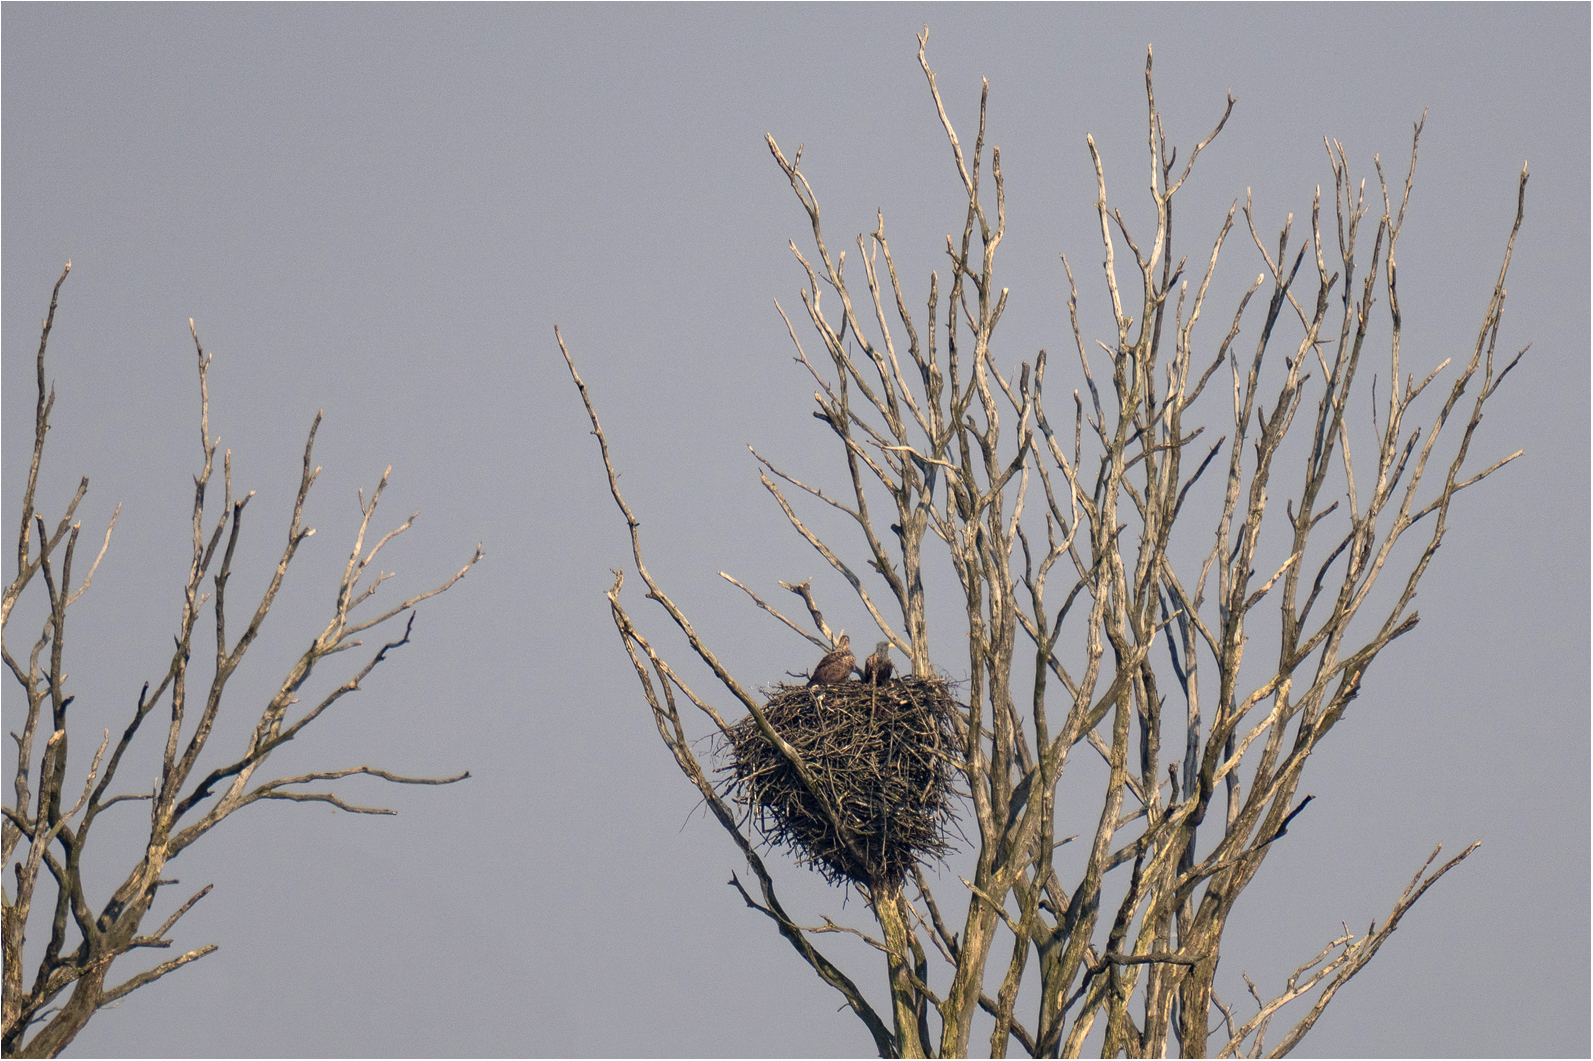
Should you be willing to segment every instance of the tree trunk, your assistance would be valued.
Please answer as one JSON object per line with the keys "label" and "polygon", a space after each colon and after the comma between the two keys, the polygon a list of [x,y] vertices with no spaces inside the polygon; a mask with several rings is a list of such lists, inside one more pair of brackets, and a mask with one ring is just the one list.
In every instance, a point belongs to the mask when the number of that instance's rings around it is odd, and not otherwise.
{"label": "tree trunk", "polygon": [[897,1052],[897,1056],[903,1058],[923,1058],[928,1056],[918,1031],[917,992],[912,982],[912,959],[909,927],[903,918],[900,885],[882,885],[870,890],[874,909],[885,937]]}

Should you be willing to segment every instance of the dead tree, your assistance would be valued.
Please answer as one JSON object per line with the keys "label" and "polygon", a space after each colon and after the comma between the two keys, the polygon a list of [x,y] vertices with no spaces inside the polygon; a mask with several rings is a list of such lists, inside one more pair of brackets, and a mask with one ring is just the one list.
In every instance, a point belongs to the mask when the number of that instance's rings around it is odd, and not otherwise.
{"label": "dead tree", "polygon": [[[1231,95],[1210,133],[1177,165],[1145,66],[1154,231],[1135,235],[1108,197],[1105,167],[1091,137],[1111,335],[1087,345],[1066,257],[1078,386],[1059,411],[1047,390],[1049,357],[998,357],[994,337],[1007,300],[993,266],[1006,226],[1000,150],[986,151],[986,83],[971,154],[951,124],[923,49],[918,54],[967,204],[958,235],[946,237],[947,281],[931,272],[923,315],[911,311],[883,226],[857,241],[863,284],[855,287],[824,238],[818,199],[794,156],[767,144],[811,223],[812,251],[792,250],[804,274],[803,307],[820,349],[813,358],[787,317],[797,357],[818,385],[816,416],[838,440],[850,491],[839,499],[759,458],[762,480],[797,532],[844,578],[917,679],[954,667],[968,682],[954,714],[974,869],[954,904],[933,895],[921,871],[907,890],[858,884],[878,922],[891,1008],[882,1014],[813,943],[814,928],[781,904],[744,807],[732,804],[694,753],[679,696],[727,733],[732,723],[658,654],[620,601],[621,575],[607,597],[664,743],[750,865],[760,895],[740,891],[865,1022],[881,1056],[966,1056],[976,1012],[993,1016],[990,1055],[1077,1056],[1093,1029],[1102,1028],[1102,1056],[1280,1056],[1296,1046],[1340,988],[1369,961],[1424,891],[1478,846],[1433,869],[1436,850],[1380,927],[1340,936],[1304,965],[1248,1019],[1218,998],[1213,983],[1226,922],[1268,853],[1313,797],[1299,794],[1308,760],[1354,700],[1379,653],[1418,624],[1410,602],[1442,541],[1455,497],[1520,454],[1474,469],[1469,450],[1485,406],[1519,359],[1496,358],[1510,259],[1528,178],[1523,168],[1502,266],[1472,347],[1415,420],[1448,358],[1417,381],[1404,367],[1396,253],[1415,174],[1417,121],[1407,177],[1391,187],[1379,163],[1370,197],[1337,141],[1326,143],[1333,193],[1324,229],[1319,192],[1302,240],[1290,219],[1269,245],[1246,203],[1234,202],[1213,244],[1192,265],[1173,249],[1173,200],[1234,109]],[[571,362],[644,583],[715,677],[823,806],[830,790],[770,722],[773,705],[728,671],[644,565],[639,533],[589,396]],[[1264,267],[1219,334],[1196,337],[1219,258],[1239,216]],[[967,661],[931,660],[926,595],[957,587],[967,628]],[[867,575],[803,522],[790,490],[841,512],[857,526]],[[1058,808],[1056,787],[1076,751],[1107,763],[1098,806]],[[1083,872],[1064,878],[1052,858],[1075,832],[1087,846]],[[831,634],[808,583],[781,585],[800,594],[827,649]],[[1221,438],[1194,420],[1194,405],[1215,381],[1204,408],[1221,406]],[[1388,346],[1379,365],[1362,365],[1383,309]],[[1268,1042],[1269,1021],[1294,999],[1303,999],[1285,1034]],[[1203,554],[1184,565],[1170,548],[1175,525]],[[1024,979],[1038,980],[1037,1008],[1016,1012]],[[737,581],[755,602],[800,634],[799,626]],[[925,561],[945,551],[954,583]]]}
{"label": "dead tree", "polygon": [[[46,588],[41,632],[17,655],[3,638],[3,659],[27,704],[21,731],[12,733],[18,751],[13,796],[4,806],[3,857],[15,876],[4,891],[4,1056],[56,1056],[100,1008],[217,949],[209,944],[115,981],[110,972],[119,958],[144,949],[170,949],[169,931],[211,888],[207,884],[178,905],[152,932],[143,927],[161,888],[179,883],[164,876],[168,863],[231,814],[262,799],[317,802],[358,814],[392,814],[392,810],[351,804],[333,792],[303,788],[362,774],[401,784],[442,785],[471,776],[409,777],[363,765],[274,778],[260,772],[273,752],[299,736],[409,640],[416,604],[453,586],[482,556],[479,545],[466,566],[435,587],[371,615],[368,603],[390,574],[369,570],[379,551],[413,524],[414,515],[366,547],[387,474],[360,506],[362,515],[326,626],[310,640],[262,708],[245,744],[224,765],[194,776],[232,677],[257,636],[299,548],[315,531],[301,524],[303,505],[320,469],[311,463],[319,413],[310,426],[296,499],[281,556],[265,591],[238,629],[229,632],[227,588],[251,493],[234,498],[230,450],[223,453],[220,513],[206,511],[219,443],[209,434],[207,372],[211,360],[193,331],[198,363],[203,467],[193,480],[192,551],[169,663],[137,695],[129,722],[113,746],[107,729],[85,773],[69,769],[69,741],[73,735],[67,679],[68,609],[83,595],[109,545],[116,515],[83,581],[73,587],[81,523],[73,520],[90,482],[85,476],[53,530],[34,502],[55,393],[46,383],[45,353],[60,290],[71,264],[56,282],[38,348],[35,441],[20,513],[15,576],[4,590],[0,629],[9,638],[13,607],[37,578]],[[82,877],[91,834],[145,829],[120,808],[119,822],[100,818],[121,803],[149,805],[143,855],[108,896],[91,894]],[[406,615],[402,633],[384,642],[356,671],[302,711],[294,710],[323,659],[363,645],[362,635]],[[207,606],[215,626],[213,673],[208,677],[189,668]],[[36,906],[49,926],[42,952],[26,953],[25,939]],[[154,719],[164,738],[133,745],[161,703],[168,708]],[[112,794],[112,784],[132,772],[134,790]],[[37,959],[30,984],[23,968]]]}

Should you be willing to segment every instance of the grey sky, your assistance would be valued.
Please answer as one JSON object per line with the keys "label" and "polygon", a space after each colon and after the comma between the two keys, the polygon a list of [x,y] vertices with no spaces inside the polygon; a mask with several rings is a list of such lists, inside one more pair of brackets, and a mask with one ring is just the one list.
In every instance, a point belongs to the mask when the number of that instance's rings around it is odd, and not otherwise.
{"label": "grey sky", "polygon": [[[884,219],[916,300],[959,218],[955,177],[914,53],[920,24],[953,119],[971,141],[981,75],[991,79],[991,140],[1002,147],[1010,225],[997,265],[1013,295],[1001,329],[1003,364],[1066,347],[1064,251],[1099,322],[1099,238],[1085,132],[1100,143],[1114,196],[1144,209],[1143,49],[1151,42],[1170,140],[1189,150],[1235,94],[1236,114],[1197,168],[1179,230],[1194,257],[1247,187],[1267,238],[1330,177],[1321,137],[1341,139],[1356,173],[1403,175],[1413,120],[1430,107],[1400,264],[1408,366],[1422,371],[1469,346],[1497,270],[1523,159],[1533,171],[1501,343],[1534,346],[1479,432],[1474,454],[1527,456],[1462,499],[1418,602],[1423,624],[1382,656],[1361,697],[1313,761],[1303,790],[1317,794],[1236,910],[1219,980],[1238,1001],[1241,969],[1271,989],[1340,930],[1380,919],[1434,844],[1484,847],[1426,897],[1305,1042],[1305,1055],[1585,1055],[1589,1049],[1589,9],[1584,5],[949,7],[4,6],[3,18],[4,528],[13,526],[31,433],[32,357],[51,282],[73,260],[50,348],[58,399],[40,507],[56,514],[81,473],[92,477],[85,528],[124,505],[109,555],[75,615],[77,713],[85,728],[118,730],[170,643],[186,561],[185,515],[198,456],[191,316],[212,353],[212,428],[233,451],[236,488],[257,490],[235,593],[257,592],[284,531],[305,430],[323,408],[309,544],[236,689],[235,730],[318,624],[358,517],[354,496],[393,464],[386,525],[422,511],[390,559],[399,592],[446,577],[483,541],[488,559],[448,595],[421,606],[414,642],[280,764],[284,772],[368,763],[410,773],[473,772],[449,790],[344,789],[401,811],[380,820],[294,805],[247,809],[171,865],[185,886],[217,885],[180,926],[178,944],[222,949],[95,1018],[71,1049],[76,1055],[848,1055],[870,1050],[865,1029],[725,883],[742,864],[659,744],[601,597],[629,549],[551,331],[559,322],[599,406],[656,574],[741,676],[755,685],[811,665],[810,650],[716,576],[723,569],[763,591],[814,575],[833,620],[871,644],[856,598],[792,532],[760,486],[746,444],[825,483],[839,470],[772,300],[796,307],[806,223],[762,141],[766,131],[803,155],[836,247]],[[781,896],[805,923],[868,914],[779,857]],[[870,953],[839,941],[830,949],[875,998],[885,982]],[[1226,247],[1223,283],[1241,286],[1262,267],[1247,237]],[[642,601],[632,576],[629,601],[678,664],[685,646]]]}

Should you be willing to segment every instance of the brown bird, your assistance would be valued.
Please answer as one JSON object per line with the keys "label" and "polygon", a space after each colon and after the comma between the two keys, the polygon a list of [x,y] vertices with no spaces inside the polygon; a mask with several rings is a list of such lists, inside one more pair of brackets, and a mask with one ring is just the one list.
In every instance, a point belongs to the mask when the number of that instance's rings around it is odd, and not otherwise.
{"label": "brown bird", "polygon": [[864,683],[877,686],[889,681],[893,672],[893,664],[889,654],[890,641],[879,641],[872,655],[866,660],[862,671]]}
{"label": "brown bird", "polygon": [[855,657],[850,648],[849,636],[842,632],[834,650],[824,656],[812,672],[808,686],[838,684],[850,678],[855,664]]}

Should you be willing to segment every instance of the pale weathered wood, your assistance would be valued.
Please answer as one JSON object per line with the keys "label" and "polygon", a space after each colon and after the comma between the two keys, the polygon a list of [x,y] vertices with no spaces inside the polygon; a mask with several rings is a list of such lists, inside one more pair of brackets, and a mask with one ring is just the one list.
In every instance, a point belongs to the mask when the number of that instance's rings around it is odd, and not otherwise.
{"label": "pale weathered wood", "polygon": [[[946,239],[949,281],[932,272],[923,316],[910,309],[880,215],[874,233],[856,240],[867,289],[854,289],[825,240],[818,198],[795,153],[767,145],[809,222],[812,250],[790,247],[805,282],[800,298],[819,347],[812,353],[781,308],[798,359],[816,383],[814,415],[838,441],[850,494],[834,497],[758,457],[761,478],[794,529],[846,583],[917,676],[967,675],[956,722],[974,863],[960,926],[918,873],[911,891],[862,886],[879,926],[891,1007],[888,1024],[804,934],[858,930],[830,922],[804,929],[776,903],[772,875],[698,761],[672,691],[679,689],[724,732],[725,719],[651,650],[613,587],[609,604],[665,743],[760,878],[763,913],[865,1022],[881,1056],[965,1056],[976,1012],[994,1016],[991,1055],[1074,1056],[1098,1027],[1110,1056],[1203,1056],[1220,1028],[1223,1056],[1263,1052],[1268,1023],[1295,998],[1312,1001],[1270,1055],[1288,1052],[1431,884],[1476,848],[1411,884],[1382,928],[1337,938],[1246,1021],[1216,997],[1213,984],[1225,927],[1243,890],[1313,796],[1299,794],[1309,757],[1351,704],[1378,653],[1419,621],[1410,602],[1445,532],[1452,499],[1520,454],[1470,470],[1468,450],[1486,403],[1520,358],[1495,363],[1509,264],[1524,205],[1525,168],[1503,263],[1473,348],[1425,431],[1406,425],[1424,391],[1448,366],[1402,379],[1396,249],[1412,190],[1421,123],[1415,125],[1409,172],[1397,197],[1378,166],[1371,200],[1336,141],[1328,144],[1334,199],[1325,236],[1319,194],[1300,235],[1292,214],[1270,244],[1247,200],[1233,203],[1193,285],[1173,244],[1174,198],[1236,107],[1232,96],[1180,169],[1155,101],[1150,53],[1144,68],[1154,230],[1138,242],[1108,194],[1106,161],[1089,138],[1112,339],[1090,353],[1080,327],[1072,268],[1063,258],[1081,389],[1072,390],[1072,431],[1047,415],[1047,352],[1002,370],[991,345],[1007,299],[993,272],[1006,221],[1000,149],[986,150],[986,83],[971,151],[953,128],[926,57],[927,29],[918,56],[967,201],[959,233]],[[619,493],[616,468],[589,397],[567,350],[646,589],[823,804],[824,795],[796,751],[771,731],[750,686],[731,675],[642,563],[639,524]],[[1194,334],[1224,245],[1240,212],[1264,267],[1212,342]],[[931,660],[924,599],[931,589],[965,602],[967,658]],[[1078,744],[1092,745],[1109,767],[1096,803],[1058,808],[1055,790]],[[847,516],[859,534],[853,554],[815,533],[781,483]],[[1400,539],[1419,526],[1426,540],[1397,576],[1405,585],[1376,617],[1365,611]],[[802,596],[818,634],[808,634],[734,578],[759,607],[815,645],[832,644],[811,580],[779,583]],[[1385,393],[1370,388],[1367,339],[1384,306],[1390,332]],[[1053,863],[1061,817],[1086,840],[1082,869],[1064,880]],[[1210,544],[1193,564],[1175,563],[1169,547],[1174,526]],[[1351,458],[1350,424],[1363,431],[1369,392],[1376,448]],[[987,964],[999,948],[1006,966],[994,999],[986,993]],[[1034,1014],[1015,1013],[1025,976],[1039,983]],[[950,570],[926,566],[925,535],[943,544]],[[1428,470],[1441,438],[1455,450],[1441,475]],[[1239,682],[1244,663],[1266,660],[1256,685]],[[1287,548],[1263,554],[1263,523]],[[1039,672],[1014,684],[1021,639],[1022,662]],[[1282,446],[1292,427],[1305,458]]]}
{"label": "pale weathered wood", "polygon": [[[138,949],[172,947],[165,934],[212,888],[207,884],[179,906],[152,935],[140,935],[140,924],[157,900],[165,864],[236,810],[260,800],[318,801],[354,813],[391,814],[389,809],[351,805],[332,791],[303,791],[299,786],[362,774],[401,784],[441,785],[471,776],[409,777],[362,765],[258,781],[254,776],[270,757],[360,684],[394,650],[408,643],[416,604],[456,584],[483,557],[479,546],[467,564],[442,583],[369,617],[359,610],[390,575],[366,573],[381,549],[411,525],[414,515],[366,549],[365,541],[387,480],[385,472],[368,502],[360,496],[362,519],[326,625],[288,670],[235,758],[196,781],[192,772],[208,743],[230,679],[253,643],[300,546],[315,531],[302,525],[303,504],[319,471],[311,460],[319,413],[311,424],[285,548],[240,635],[228,636],[227,588],[250,494],[233,499],[229,450],[222,457],[222,511],[207,529],[207,500],[219,444],[209,433],[208,357],[190,321],[198,361],[203,465],[193,484],[192,553],[172,654],[154,688],[146,682],[128,724],[106,762],[107,730],[76,802],[66,809],[70,694],[66,688],[67,609],[82,595],[109,546],[115,514],[94,564],[77,589],[72,590],[74,553],[81,524],[71,522],[89,482],[84,478],[53,535],[34,506],[35,488],[55,393],[46,387],[44,356],[65,271],[55,285],[37,356],[38,396],[34,452],[22,506],[17,575],[5,590],[0,629],[8,633],[13,605],[39,574],[45,586],[48,607],[42,630],[23,661],[16,658],[0,633],[0,654],[26,699],[13,799],[4,808],[3,861],[9,865],[20,844],[27,848],[4,904],[4,1055],[56,1056],[98,1010],[217,949],[209,944],[110,984],[112,963]],[[149,814],[116,827],[149,830],[139,843],[144,853],[106,899],[89,894],[80,869],[98,814],[125,800],[151,803]],[[363,644],[358,635],[408,613],[402,635],[387,641],[356,671],[295,718],[290,713],[323,659]],[[169,721],[152,791],[107,795],[134,738],[162,698],[169,704]],[[43,870],[53,901],[49,940],[30,985],[24,981],[23,946]],[[214,675],[191,697],[189,663],[207,606],[215,627]],[[41,723],[49,734],[41,756],[32,750]]]}

